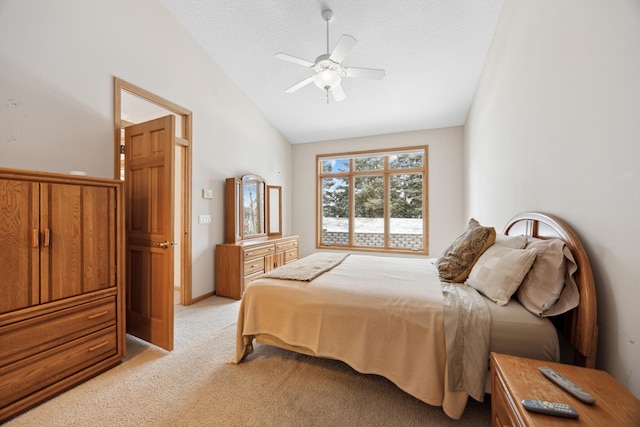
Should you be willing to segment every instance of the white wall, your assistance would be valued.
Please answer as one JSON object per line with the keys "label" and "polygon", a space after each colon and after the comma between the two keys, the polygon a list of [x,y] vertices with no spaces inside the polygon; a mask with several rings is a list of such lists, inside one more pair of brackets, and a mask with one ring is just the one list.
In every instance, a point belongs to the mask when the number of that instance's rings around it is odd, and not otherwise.
{"label": "white wall", "polygon": [[428,145],[429,167],[429,247],[431,256],[438,256],[464,229],[463,188],[463,127],[448,128],[348,139],[293,145],[293,209],[292,228],[294,233],[300,235],[300,255],[305,256],[316,251],[315,241],[316,187],[316,155],[345,152],[414,146]]}
{"label": "white wall", "polygon": [[590,256],[595,276],[598,299],[599,344],[598,367],[605,369],[633,393],[640,398],[640,292],[638,252],[640,200],[640,2],[636,0],[506,0],[474,102],[465,127],[466,185],[466,214],[489,224],[504,224],[513,213],[535,209],[557,215],[569,222],[582,239]]}
{"label": "white wall", "polygon": [[[193,245],[193,296],[197,297],[214,290],[214,246],[223,241],[223,178],[252,172],[263,176],[270,185],[283,185],[283,230],[290,233],[290,190],[291,146],[186,32],[159,2],[151,0],[84,1],[80,0],[0,0],[0,166],[65,173],[71,170],[85,170],[92,176],[113,177],[113,77],[117,76],[193,112]],[[197,225],[197,215],[209,213],[214,217],[211,225]],[[210,200],[201,198],[201,188],[212,188],[215,196]],[[16,109],[8,105],[8,99],[19,101],[20,107]]]}

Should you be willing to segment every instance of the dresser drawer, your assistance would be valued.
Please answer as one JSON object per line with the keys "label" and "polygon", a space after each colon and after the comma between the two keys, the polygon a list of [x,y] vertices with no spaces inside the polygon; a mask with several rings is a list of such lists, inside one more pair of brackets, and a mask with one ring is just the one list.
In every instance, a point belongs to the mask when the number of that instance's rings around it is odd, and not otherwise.
{"label": "dresser drawer", "polygon": [[275,247],[272,243],[271,245],[260,246],[256,247],[248,248],[243,249],[243,259],[246,260],[257,257],[262,257],[271,254],[275,253]]}
{"label": "dresser drawer", "polygon": [[295,240],[291,240],[280,242],[276,244],[276,252],[280,252],[292,249],[298,247],[298,242],[296,238]]}
{"label": "dresser drawer", "polygon": [[244,276],[250,275],[250,274],[258,272],[260,273],[264,273],[265,263],[264,258],[258,258],[244,262]]}
{"label": "dresser drawer", "polygon": [[53,384],[115,354],[117,350],[117,335],[115,325],[106,329],[61,345],[12,364],[0,368],[0,376],[3,380],[0,384],[0,407],[4,407],[48,386]]}
{"label": "dresser drawer", "polygon": [[288,263],[295,261],[298,259],[298,252],[297,248],[295,249],[287,250],[285,253],[285,264]]}
{"label": "dresser drawer", "polygon": [[5,326],[0,329],[0,367],[24,358],[115,324],[116,320],[116,304],[115,297],[109,297],[33,318]]}
{"label": "dresser drawer", "polygon": [[249,275],[245,276],[243,282],[242,293],[244,293],[244,291],[247,285],[252,281],[256,279],[262,275],[264,273],[262,271]]}

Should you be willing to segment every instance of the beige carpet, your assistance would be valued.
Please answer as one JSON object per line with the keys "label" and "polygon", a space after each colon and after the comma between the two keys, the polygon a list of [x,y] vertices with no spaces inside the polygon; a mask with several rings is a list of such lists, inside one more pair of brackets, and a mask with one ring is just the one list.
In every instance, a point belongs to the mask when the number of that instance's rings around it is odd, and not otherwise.
{"label": "beige carpet", "polygon": [[490,404],[488,398],[483,404],[470,399],[462,419],[458,421],[450,420],[439,408],[429,406],[408,395],[383,378],[372,375],[362,375],[340,362],[309,357],[267,346],[256,345],[256,351],[244,363],[237,365],[224,363],[233,356],[236,321],[239,302],[213,296],[189,307],[176,306],[175,327],[175,351],[167,352],[128,336],[128,357],[122,364],[8,422],[7,427],[28,426],[342,426],[490,426]]}

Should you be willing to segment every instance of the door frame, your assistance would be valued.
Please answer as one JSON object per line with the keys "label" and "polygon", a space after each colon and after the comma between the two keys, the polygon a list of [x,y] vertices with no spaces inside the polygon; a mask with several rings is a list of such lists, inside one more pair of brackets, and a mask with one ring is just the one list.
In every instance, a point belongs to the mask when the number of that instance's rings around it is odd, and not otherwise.
{"label": "door frame", "polygon": [[192,292],[192,224],[191,220],[192,206],[191,192],[192,172],[192,112],[176,104],[117,77],[114,77],[114,179],[120,179],[120,151],[121,131],[123,123],[121,116],[121,94],[123,90],[174,113],[181,118],[181,135],[176,137],[176,146],[181,147],[181,168],[182,174],[180,188],[175,188],[181,192],[182,208],[180,225],[181,229],[181,243],[178,247],[181,255],[180,278],[180,301],[182,305],[189,305],[193,303]]}

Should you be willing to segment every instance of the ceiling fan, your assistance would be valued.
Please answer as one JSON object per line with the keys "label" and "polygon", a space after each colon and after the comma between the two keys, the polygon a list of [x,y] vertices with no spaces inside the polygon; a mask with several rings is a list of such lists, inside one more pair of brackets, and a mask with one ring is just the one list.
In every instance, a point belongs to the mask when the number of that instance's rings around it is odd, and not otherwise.
{"label": "ceiling fan", "polygon": [[340,65],[348,54],[355,46],[357,41],[354,37],[344,34],[340,39],[333,52],[329,53],[329,23],[333,17],[333,12],[329,9],[322,11],[322,17],[326,23],[327,27],[327,53],[319,56],[312,62],[282,53],[276,53],[276,58],[303,66],[314,70],[315,74],[286,89],[285,93],[292,93],[313,82],[321,89],[326,91],[328,104],[330,91],[335,101],[340,102],[346,98],[345,93],[340,83],[343,77],[354,78],[383,79],[385,75],[385,71],[381,69],[346,67]]}

